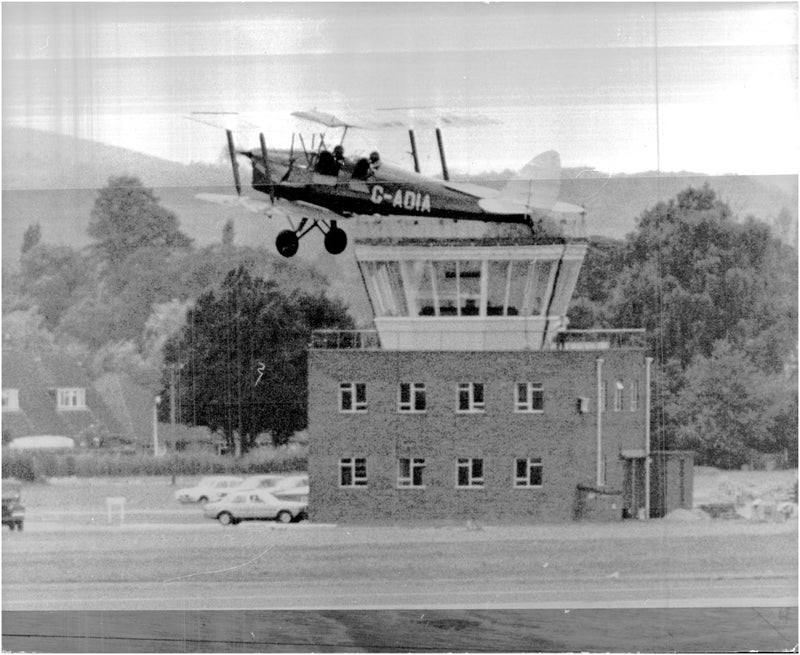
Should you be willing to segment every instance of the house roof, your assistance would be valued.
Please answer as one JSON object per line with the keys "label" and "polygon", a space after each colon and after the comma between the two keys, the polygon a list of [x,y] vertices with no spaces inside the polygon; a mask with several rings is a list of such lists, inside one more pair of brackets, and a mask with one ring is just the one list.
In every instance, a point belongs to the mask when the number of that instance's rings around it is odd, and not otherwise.
{"label": "house roof", "polygon": [[[58,435],[76,437],[83,431],[92,428],[104,429],[112,435],[119,435],[123,433],[120,425],[94,388],[90,377],[80,362],[71,356],[60,353],[36,353],[16,348],[2,347],[2,388],[18,389],[19,411],[3,411],[2,416],[2,426],[12,437],[38,435]],[[86,409],[58,410],[56,394],[59,388],[85,388]]]}

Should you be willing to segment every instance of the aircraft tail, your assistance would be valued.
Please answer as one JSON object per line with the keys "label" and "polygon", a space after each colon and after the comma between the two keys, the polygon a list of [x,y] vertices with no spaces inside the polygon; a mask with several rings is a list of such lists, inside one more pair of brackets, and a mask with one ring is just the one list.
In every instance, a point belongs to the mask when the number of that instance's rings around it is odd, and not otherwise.
{"label": "aircraft tail", "polygon": [[537,156],[524,166],[518,174],[505,185],[500,194],[503,199],[522,204],[533,209],[549,209],[557,202],[560,189],[561,177],[560,157],[556,151],[547,151]]}

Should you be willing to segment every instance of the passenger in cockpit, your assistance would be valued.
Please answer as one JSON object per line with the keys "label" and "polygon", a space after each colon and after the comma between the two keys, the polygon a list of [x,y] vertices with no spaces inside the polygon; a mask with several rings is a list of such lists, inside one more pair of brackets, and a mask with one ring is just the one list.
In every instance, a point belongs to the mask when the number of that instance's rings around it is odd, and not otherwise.
{"label": "passenger in cockpit", "polygon": [[372,151],[369,157],[370,167],[374,174],[381,166],[380,154],[376,151]]}
{"label": "passenger in cockpit", "polygon": [[336,145],[333,151],[333,157],[335,162],[341,167],[345,164],[346,161],[344,153],[344,149],[342,145]]}

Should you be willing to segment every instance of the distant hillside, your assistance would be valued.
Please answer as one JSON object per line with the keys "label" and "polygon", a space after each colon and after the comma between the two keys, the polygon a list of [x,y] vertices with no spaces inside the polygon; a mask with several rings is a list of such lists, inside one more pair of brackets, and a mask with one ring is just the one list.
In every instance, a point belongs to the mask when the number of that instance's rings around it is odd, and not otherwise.
{"label": "distant hillside", "polygon": [[[86,232],[91,209],[97,194],[111,176],[126,174],[137,176],[147,185],[154,188],[163,205],[179,216],[182,229],[201,245],[219,241],[223,225],[229,219],[234,220],[237,242],[271,247],[277,232],[285,227],[282,220],[248,213],[237,208],[212,204],[196,199],[198,192],[232,193],[230,169],[226,165],[181,164],[102,144],[41,131],[3,127],[3,146],[2,247],[14,264],[26,228],[33,223],[40,222],[44,241],[80,246],[90,242]],[[667,200],[690,185],[698,186],[707,182],[741,219],[750,214],[774,225],[782,210],[788,215],[788,224],[775,230],[785,241],[797,245],[798,176],[737,176],[711,177],[690,173],[654,175],[650,173],[609,177],[599,172],[565,170],[561,198],[587,206],[586,234],[620,238],[633,230],[641,213],[661,200]],[[313,235],[302,242],[299,256],[310,259],[326,257],[320,240]],[[352,234],[362,235],[367,219],[360,219]],[[244,185],[248,184],[247,166],[242,167]],[[469,228],[462,222],[458,230]],[[417,229],[413,225],[399,229]]]}
{"label": "distant hillside", "polygon": [[[96,142],[53,133],[3,125],[3,190],[42,190],[46,189],[95,190],[105,186],[109,177],[125,174],[132,174],[140,178],[147,187],[193,187],[226,184],[231,177],[230,168],[205,164],[186,165]],[[221,149],[224,142],[223,137],[220,142]]]}
{"label": "distant hillside", "polygon": [[[707,183],[716,192],[718,197],[730,206],[735,216],[742,220],[751,215],[775,227],[776,235],[792,245],[797,245],[798,195],[798,179],[796,175],[770,176],[709,176],[693,173],[662,174],[646,173],[645,174],[563,179],[562,196],[587,208],[587,233],[620,238],[635,228],[636,221],[643,211],[662,201],[667,201],[688,187],[700,187]],[[791,219],[791,225],[783,227],[777,224],[779,216],[784,209]]]}
{"label": "distant hillside", "polygon": [[[563,169],[562,174],[561,199],[586,207],[585,229],[587,234],[620,239],[635,229],[637,221],[642,212],[658,203],[673,198],[681,191],[691,186],[700,187],[708,183],[721,199],[729,205],[737,219],[742,220],[751,215],[773,226],[776,235],[787,243],[797,246],[798,203],[798,175],[746,176],[712,176],[690,172],[668,173],[647,172],[634,174],[609,175],[598,171],[582,169]],[[486,174],[459,177],[462,180],[500,189],[513,174],[510,170],[498,175]],[[781,224],[780,218],[782,211],[788,219],[787,224]]]}

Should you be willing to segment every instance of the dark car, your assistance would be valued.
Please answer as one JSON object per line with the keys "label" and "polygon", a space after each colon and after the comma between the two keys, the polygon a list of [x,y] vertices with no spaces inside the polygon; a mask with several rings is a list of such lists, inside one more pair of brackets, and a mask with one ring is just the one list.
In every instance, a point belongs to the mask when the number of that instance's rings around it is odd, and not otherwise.
{"label": "dark car", "polygon": [[2,480],[2,525],[8,525],[12,532],[16,527],[19,531],[23,530],[25,512],[25,508],[21,503],[21,483],[11,480]]}

